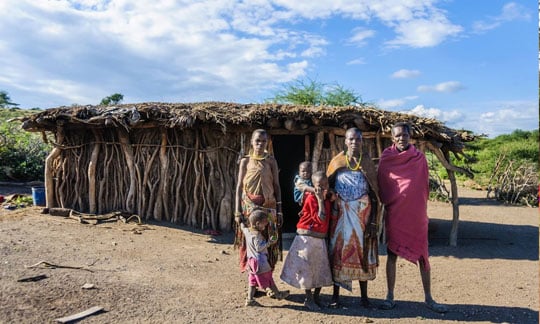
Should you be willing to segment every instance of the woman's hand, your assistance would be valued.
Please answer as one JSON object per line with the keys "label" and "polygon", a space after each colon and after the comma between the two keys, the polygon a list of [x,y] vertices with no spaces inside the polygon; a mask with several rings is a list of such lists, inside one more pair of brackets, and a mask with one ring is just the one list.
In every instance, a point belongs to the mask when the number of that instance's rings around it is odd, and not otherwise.
{"label": "woman's hand", "polygon": [[281,228],[283,224],[283,213],[281,212],[277,212],[277,222],[276,224],[278,228]]}

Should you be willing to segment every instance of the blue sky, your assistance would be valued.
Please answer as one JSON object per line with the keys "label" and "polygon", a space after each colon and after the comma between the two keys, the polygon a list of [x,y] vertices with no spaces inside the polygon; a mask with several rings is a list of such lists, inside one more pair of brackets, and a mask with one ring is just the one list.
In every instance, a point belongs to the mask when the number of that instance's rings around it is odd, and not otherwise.
{"label": "blue sky", "polygon": [[12,100],[24,108],[47,108],[75,104],[97,104],[105,97],[114,93],[123,93],[125,103],[156,101],[171,102],[223,101],[243,103],[259,103],[271,97],[287,83],[309,79],[328,84],[339,84],[361,95],[362,99],[385,110],[407,112],[439,119],[449,127],[487,134],[491,137],[518,129],[531,130],[538,128],[538,1],[460,0],[253,0],[244,2],[223,0],[206,1],[142,0],[3,0],[0,5],[0,90],[7,91]]}

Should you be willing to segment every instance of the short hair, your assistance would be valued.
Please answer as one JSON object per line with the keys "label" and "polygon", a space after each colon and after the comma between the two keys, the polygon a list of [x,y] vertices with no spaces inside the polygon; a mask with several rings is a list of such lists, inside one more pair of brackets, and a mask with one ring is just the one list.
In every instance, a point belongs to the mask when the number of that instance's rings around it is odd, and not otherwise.
{"label": "short hair", "polygon": [[264,134],[262,135],[268,136],[267,131],[264,129],[257,129],[252,132],[251,140],[252,139],[254,138],[256,134]]}
{"label": "short hair", "polygon": [[326,173],[323,171],[317,171],[312,174],[312,181],[315,182],[317,180],[321,180],[327,178]]}
{"label": "short hair", "polygon": [[253,225],[256,223],[268,218],[268,217],[267,213],[260,209],[253,209],[249,216],[249,220],[252,225]]}
{"label": "short hair", "polygon": [[359,128],[355,127],[350,127],[352,128],[347,129],[345,135],[348,133],[352,132],[357,133],[361,136],[362,136],[362,132]]}
{"label": "short hair", "polygon": [[397,122],[392,126],[391,133],[394,134],[394,129],[397,128],[403,128],[407,131],[410,136],[411,134],[411,127],[409,123],[405,122]]}
{"label": "short hair", "polygon": [[312,162],[308,161],[304,161],[299,164],[299,168],[303,166],[304,166],[312,168]]}

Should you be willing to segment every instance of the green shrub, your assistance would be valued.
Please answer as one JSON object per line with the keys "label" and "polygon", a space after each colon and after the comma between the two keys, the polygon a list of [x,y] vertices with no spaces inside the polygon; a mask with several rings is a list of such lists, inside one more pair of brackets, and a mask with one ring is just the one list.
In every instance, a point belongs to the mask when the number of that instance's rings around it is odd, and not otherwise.
{"label": "green shrub", "polygon": [[[450,156],[452,164],[471,170],[474,175],[474,181],[467,181],[478,187],[495,191],[494,197],[498,199],[512,204],[516,203],[531,204],[537,203],[538,169],[539,147],[539,130],[529,131],[517,130],[510,134],[501,135],[493,139],[483,138],[471,143],[467,143],[465,153],[470,157],[469,161],[465,159],[458,160],[454,155]],[[438,161],[430,163],[430,171],[443,179],[448,179],[447,172]],[[456,172],[456,178],[463,183],[468,179],[465,175]],[[437,160],[432,153],[427,152],[428,160]]]}
{"label": "green shrub", "polygon": [[17,108],[9,108],[7,109],[0,109],[0,181],[22,181],[43,180],[44,176],[44,164],[46,156],[51,149],[50,145],[44,143],[40,134],[27,132],[23,130],[18,122],[8,122],[9,119],[22,116],[33,113],[37,113],[35,109],[31,111]]}

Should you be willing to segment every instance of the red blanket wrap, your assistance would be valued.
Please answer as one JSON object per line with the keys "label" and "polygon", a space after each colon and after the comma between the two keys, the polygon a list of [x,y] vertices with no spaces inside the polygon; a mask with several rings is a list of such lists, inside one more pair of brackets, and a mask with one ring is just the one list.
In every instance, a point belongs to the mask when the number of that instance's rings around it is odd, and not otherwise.
{"label": "red blanket wrap", "polygon": [[427,162],[424,154],[411,144],[407,150],[400,152],[394,145],[384,150],[379,161],[378,178],[381,202],[386,206],[385,226],[388,249],[397,255],[416,264],[423,259],[426,271],[430,269],[428,257],[428,227],[427,204],[429,192],[429,176]]}

